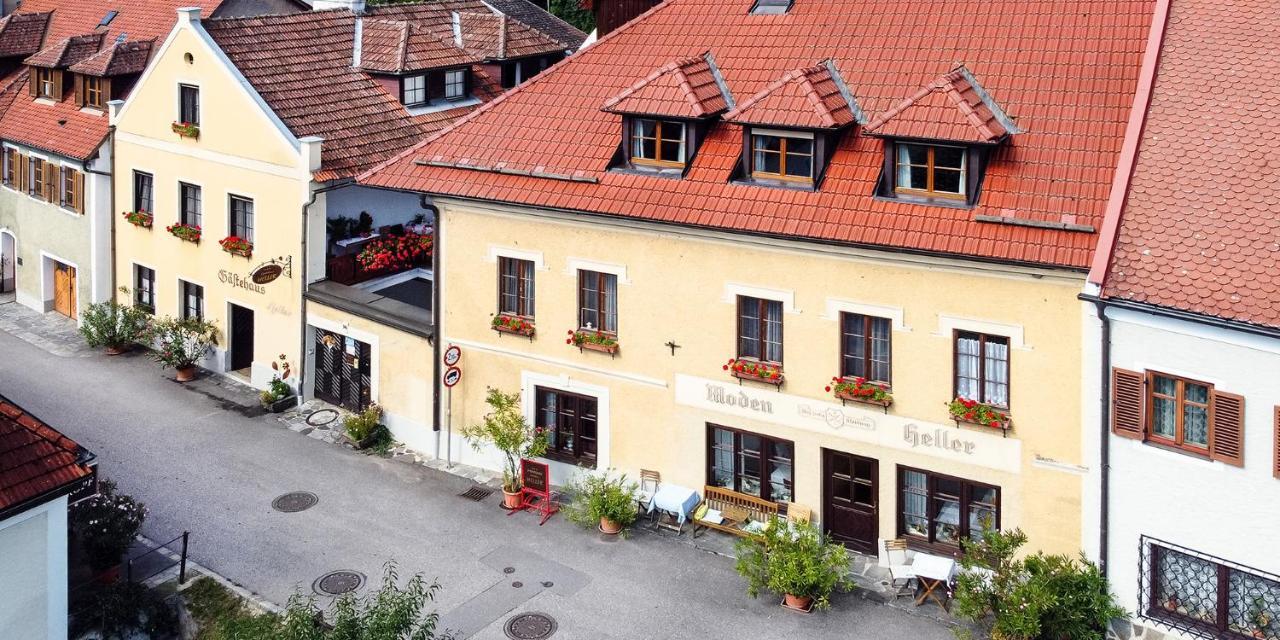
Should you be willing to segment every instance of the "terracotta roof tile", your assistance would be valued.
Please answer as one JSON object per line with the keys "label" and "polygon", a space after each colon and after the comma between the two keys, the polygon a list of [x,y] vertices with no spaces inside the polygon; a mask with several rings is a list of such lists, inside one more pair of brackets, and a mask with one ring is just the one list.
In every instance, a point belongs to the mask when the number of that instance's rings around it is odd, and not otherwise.
{"label": "terracotta roof tile", "polygon": [[34,54],[40,50],[51,15],[50,11],[37,13],[18,13],[0,18],[0,57],[23,56]]}
{"label": "terracotta roof tile", "polygon": [[709,52],[701,55],[683,58],[664,65],[642,80],[605,102],[602,110],[615,113],[625,113],[698,119],[721,113],[728,109],[731,98],[725,95],[716,77],[719,72]]}
{"label": "terracotta roof tile", "polygon": [[487,4],[501,12],[521,22],[561,43],[565,49],[574,50],[580,48],[588,35],[563,20],[540,8],[528,0],[487,0]]}
{"label": "terracotta roof tile", "polygon": [[94,470],[85,462],[86,452],[79,445],[4,398],[0,396],[0,510],[10,508],[91,476]]}
{"label": "terracotta roof tile", "polygon": [[819,129],[842,127],[858,120],[856,100],[847,91],[834,65],[829,60],[817,65],[790,71],[758,93],[740,104],[726,116],[724,120],[735,123]]}
{"label": "terracotta roof tile", "polygon": [[1223,3],[1211,0],[1177,0],[1172,3],[1151,100],[1103,295],[1251,324],[1280,327],[1280,163],[1274,152],[1280,145],[1280,87],[1272,81],[1279,49],[1275,35],[1280,29],[1280,0],[1250,0]]}
{"label": "terracotta roof tile", "polygon": [[473,64],[484,59],[483,55],[464,49],[456,44],[451,34],[441,29],[432,29],[403,20],[393,21],[371,19],[363,21],[362,36],[361,68],[367,71],[390,73],[400,73]]}
{"label": "terracotta roof tile", "polygon": [[[1119,0],[991,2],[987,0],[798,0],[786,16],[749,16],[753,0],[667,0],[644,16],[478,110],[363,180],[396,188],[758,233],[774,233],[775,221],[816,222],[791,226],[793,235],[862,245],[1080,268],[1089,264],[1097,234],[978,222],[975,213],[1054,221],[1070,215],[1081,225],[1100,225],[1131,105],[1154,6],[1152,0]],[[627,175],[607,170],[621,138],[621,117],[600,110],[600,106],[668,62],[710,50],[733,97],[754,96],[794,69],[830,58],[864,113],[882,113],[964,61],[1025,129],[1014,142],[993,148],[978,203],[972,210],[877,200],[873,195],[883,160],[882,141],[850,132],[841,135],[820,190],[809,192],[730,183],[742,149],[741,126],[714,124],[683,179]],[[589,176],[596,184],[512,174],[541,167],[547,173]],[[420,158],[504,168],[503,173],[415,163]],[[935,233],[913,231],[923,221],[940,222]]]}
{"label": "terracotta roof tile", "polygon": [[976,143],[995,143],[1014,131],[1003,123],[1012,121],[964,66],[960,66],[930,83],[915,94],[876,117],[864,130],[869,134],[891,137],[915,138]]}
{"label": "terracotta roof tile", "polygon": [[140,73],[145,70],[153,48],[154,40],[117,42],[93,55],[71,66],[69,70],[75,73],[105,77]]}
{"label": "terracotta roof tile", "polygon": [[65,38],[31,56],[24,60],[25,65],[49,68],[66,68],[94,55],[101,49],[104,33],[90,33]]}

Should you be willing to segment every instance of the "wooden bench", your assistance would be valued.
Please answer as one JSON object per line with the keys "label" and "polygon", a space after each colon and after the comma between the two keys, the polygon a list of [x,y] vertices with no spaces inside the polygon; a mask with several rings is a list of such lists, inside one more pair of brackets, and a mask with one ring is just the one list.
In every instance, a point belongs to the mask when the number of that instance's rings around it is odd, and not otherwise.
{"label": "wooden bench", "polygon": [[711,509],[719,511],[724,520],[719,523],[710,522],[693,518],[693,537],[697,537],[700,531],[714,529],[741,537],[760,537],[744,528],[751,521],[763,523],[780,514],[779,504],[723,488],[709,485],[704,487],[704,497],[694,513],[705,504]]}

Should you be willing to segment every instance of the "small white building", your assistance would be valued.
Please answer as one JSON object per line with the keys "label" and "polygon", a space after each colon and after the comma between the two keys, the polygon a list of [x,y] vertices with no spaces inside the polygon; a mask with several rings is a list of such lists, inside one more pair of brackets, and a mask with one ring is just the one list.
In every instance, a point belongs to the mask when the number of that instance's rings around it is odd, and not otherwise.
{"label": "small white building", "polygon": [[[1280,638],[1280,342],[1280,164],[1271,159],[1280,111],[1280,87],[1270,80],[1279,24],[1275,2],[1247,5],[1199,0],[1160,0],[1156,19],[1167,20],[1158,60],[1149,57],[1140,82],[1151,89],[1149,104],[1139,104],[1130,123],[1133,174],[1120,171],[1085,297],[1096,310],[1085,322],[1098,348],[1093,437],[1084,444],[1098,452],[1094,494],[1086,517],[1100,534],[1088,551],[1104,563],[1113,591],[1132,616],[1132,626],[1113,629],[1115,638],[1141,638]],[[1216,105],[1210,118],[1192,88]],[[1203,47],[1208,40],[1232,44],[1222,47]]]}
{"label": "small white building", "polygon": [[70,500],[93,491],[96,474],[92,455],[77,444],[0,396],[0,637],[28,640],[66,640],[68,632],[68,533],[67,508]]}

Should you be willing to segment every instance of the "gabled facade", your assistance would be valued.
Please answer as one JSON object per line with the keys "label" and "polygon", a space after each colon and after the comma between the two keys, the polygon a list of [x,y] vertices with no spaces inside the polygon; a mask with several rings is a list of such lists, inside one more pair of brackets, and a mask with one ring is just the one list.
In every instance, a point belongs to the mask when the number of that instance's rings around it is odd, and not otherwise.
{"label": "gabled facade", "polygon": [[[552,480],[560,484],[581,468],[660,471],[663,482],[810,509],[824,529],[859,551],[876,553],[884,539],[905,538],[913,548],[951,554],[985,526],[1025,529],[1035,548],[1074,554],[1087,540],[1079,513],[1089,461],[1081,436],[1081,289],[1100,225],[1151,21],[1150,2],[1110,2],[1092,22],[1057,5],[1007,3],[944,20],[932,5],[841,0],[778,2],[671,0],[360,180],[373,187],[422,192],[439,208],[440,344],[461,347],[465,373],[446,410],[455,427],[482,419],[486,387],[519,392],[529,422],[552,431]],[[1076,34],[1072,41],[1046,37],[1027,49],[1022,25],[1049,12],[1054,30]],[[475,453],[446,430],[437,441],[455,459],[494,466],[492,452]],[[945,22],[951,49],[923,49],[917,42]],[[1051,180],[1049,167],[1068,172],[1079,180]],[[1057,96],[1068,91],[1088,104],[1067,104]],[[910,186],[909,197],[885,185]]]}

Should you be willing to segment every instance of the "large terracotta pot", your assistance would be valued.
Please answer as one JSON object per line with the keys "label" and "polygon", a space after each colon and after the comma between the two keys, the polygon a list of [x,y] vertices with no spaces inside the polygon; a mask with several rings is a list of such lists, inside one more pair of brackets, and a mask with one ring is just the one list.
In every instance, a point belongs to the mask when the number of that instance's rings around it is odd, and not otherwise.
{"label": "large terracotta pot", "polygon": [[801,611],[807,611],[811,608],[813,601],[813,597],[801,596],[797,596],[790,594],[784,594],[784,606],[793,609]]}
{"label": "large terracotta pot", "polygon": [[177,368],[175,378],[179,382],[188,382],[194,380],[196,376],[196,366],[189,366]]}
{"label": "large terracotta pot", "polygon": [[503,506],[508,509],[517,509],[522,503],[522,491],[509,492],[504,489],[503,492],[504,497],[503,502]]}
{"label": "large terracotta pot", "polygon": [[122,346],[113,346],[105,348],[105,353],[110,356],[120,355],[127,352],[130,348],[126,345]]}
{"label": "large terracotta pot", "polygon": [[621,524],[615,522],[607,518],[602,517],[600,520],[600,524],[599,528],[601,532],[611,535],[615,535],[621,532],[622,528]]}

